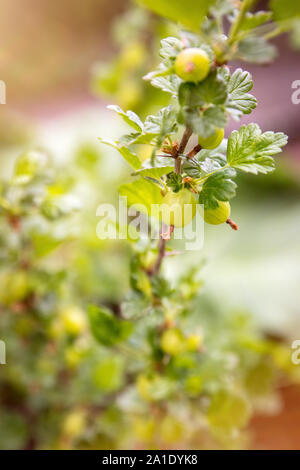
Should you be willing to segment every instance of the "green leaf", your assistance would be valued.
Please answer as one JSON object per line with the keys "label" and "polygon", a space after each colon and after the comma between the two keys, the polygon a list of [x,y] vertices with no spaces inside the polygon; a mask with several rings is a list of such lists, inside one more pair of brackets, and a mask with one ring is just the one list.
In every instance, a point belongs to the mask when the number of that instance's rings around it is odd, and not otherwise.
{"label": "green leaf", "polygon": [[174,67],[170,60],[165,60],[159,64],[156,70],[150,72],[143,76],[143,80],[150,81],[157,77],[161,77],[168,76],[172,74],[174,74]]}
{"label": "green leaf", "polygon": [[122,136],[115,144],[102,140],[102,142],[115,147],[133,167],[133,163],[131,156],[133,153],[127,149],[127,151],[123,149],[127,146],[135,144],[155,144],[158,148],[167,136],[177,131],[177,114],[173,106],[167,106],[169,107],[162,108],[157,115],[151,115],[147,117],[142,132],[133,133]]}
{"label": "green leaf", "polygon": [[240,30],[244,31],[248,31],[253,29],[265,23],[270,20],[271,20],[272,16],[272,12],[264,11],[259,11],[255,13],[253,13],[247,12],[245,15],[243,20],[240,26]]}
{"label": "green leaf", "polygon": [[162,39],[161,42],[160,56],[164,59],[175,59],[180,51],[183,49],[183,44],[181,40],[175,37],[167,37],[169,38]]}
{"label": "green leaf", "polygon": [[196,48],[200,47],[206,52],[209,57],[210,61],[213,62],[215,55],[213,50],[209,44],[207,43],[203,37],[196,33],[196,34],[192,32],[185,30],[181,30],[180,32],[180,36],[183,43],[188,45],[188,47]]}
{"label": "green leaf", "polygon": [[211,152],[213,151],[203,149],[192,159],[187,159],[183,166],[183,170],[187,173],[188,176],[195,178],[200,178],[210,173],[218,170],[222,168],[222,164],[224,163],[224,156],[221,154]]}
{"label": "green leaf", "polygon": [[151,115],[146,118],[145,125],[145,132],[150,134],[162,136],[167,136],[177,131],[177,127],[176,116],[176,112],[173,106],[167,106],[169,107],[162,108],[157,115]]}
{"label": "green leaf", "polygon": [[151,213],[151,204],[161,204],[162,200],[161,192],[158,186],[147,180],[142,178],[130,183],[121,185],[119,188],[119,192],[121,196],[127,197],[127,203],[129,207],[134,206],[143,205],[143,207],[138,207],[138,210],[142,211],[148,215],[152,214]]}
{"label": "green leaf", "polygon": [[236,59],[241,59],[252,63],[263,64],[272,62],[275,58],[277,54],[277,50],[273,45],[269,43],[262,37],[258,37],[250,36],[240,41],[236,55]]}
{"label": "green leaf", "polygon": [[183,47],[183,43],[178,38],[170,37],[161,41],[161,45],[160,54],[163,60],[158,66],[156,70],[150,72],[143,77],[144,80],[149,80],[153,86],[161,89],[170,93],[175,96],[177,95],[178,87],[181,81],[174,73],[174,61],[176,57]]}
{"label": "green leaf", "polygon": [[210,13],[216,18],[221,17],[225,15],[229,15],[233,13],[235,8],[235,6],[232,0],[216,0],[214,4],[210,9]]}
{"label": "green leaf", "polygon": [[275,155],[282,151],[282,147],[287,144],[287,137],[285,134],[281,133],[268,132],[262,133],[258,125],[252,123],[247,126],[243,126],[237,131],[233,131],[228,139],[227,154],[227,161],[230,166],[254,174],[271,172],[274,168],[274,161],[271,155]]}
{"label": "green leaf", "polygon": [[137,0],[139,4],[144,6],[161,16],[166,17],[176,22],[179,22],[186,26],[191,30],[198,31],[201,24],[210,7],[214,2],[214,0],[201,0],[201,2],[193,0],[184,0],[186,1],[178,0]]}
{"label": "green leaf", "polygon": [[174,166],[160,166],[162,167],[144,168],[143,168],[134,173],[135,176],[148,177],[159,180],[161,176],[165,175],[173,171],[174,170]]}
{"label": "green leaf", "polygon": [[132,333],[133,327],[132,323],[128,321],[121,320],[115,316],[110,310],[93,305],[90,305],[88,309],[88,314],[92,333],[98,342],[106,346],[111,346],[115,344],[124,341]]}
{"label": "green leaf", "polygon": [[139,292],[132,290],[130,290],[121,305],[122,314],[125,318],[135,320],[144,316],[150,311],[151,305],[149,299],[144,295]]}
{"label": "green leaf", "polygon": [[130,110],[126,112],[122,110],[119,106],[115,105],[108,105],[107,108],[116,112],[122,117],[125,122],[137,131],[142,132],[144,126],[137,114]]}
{"label": "green leaf", "polygon": [[40,152],[36,151],[29,151],[22,154],[16,161],[14,172],[14,182],[20,184],[26,184],[32,180],[40,171],[40,170],[46,166],[47,160],[46,155]]}
{"label": "green leaf", "polygon": [[271,0],[270,3],[270,7],[274,14],[274,19],[277,21],[288,20],[300,17],[300,4],[298,0]]}
{"label": "green leaf", "polygon": [[172,96],[176,97],[178,93],[178,89],[181,82],[181,80],[175,75],[170,75],[166,77],[156,77],[151,80],[151,82],[152,86],[153,86],[171,94]]}
{"label": "green leaf", "polygon": [[169,299],[173,291],[168,280],[158,275],[152,277],[151,280],[153,295],[156,297],[161,299],[165,297]]}
{"label": "green leaf", "polygon": [[182,189],[183,185],[182,181],[182,177],[181,175],[174,172],[173,172],[169,174],[167,178],[167,183],[168,187],[172,188],[173,192],[178,192]]}
{"label": "green leaf", "polygon": [[225,168],[208,177],[203,186],[201,191],[199,195],[199,203],[204,205],[204,209],[213,209],[218,207],[218,201],[227,201],[235,196],[235,190],[237,186],[235,182],[230,179],[236,175],[236,171],[230,168]]}
{"label": "green leaf", "polygon": [[180,85],[179,90],[179,102],[181,106],[186,106],[190,108],[195,108],[210,105],[220,105],[225,103],[227,98],[227,87],[225,81],[221,78],[217,76],[217,71],[212,71],[209,75],[205,80],[196,84],[195,83],[185,82]]}
{"label": "green leaf", "polygon": [[228,99],[226,105],[227,110],[234,118],[239,119],[241,118],[242,114],[250,114],[257,104],[256,98],[252,95],[248,93],[252,88],[253,84],[252,77],[250,73],[239,68],[230,76],[230,73],[228,67],[223,67],[220,72],[228,84]]}
{"label": "green leaf", "polygon": [[47,218],[51,220],[68,215],[69,214],[80,209],[82,207],[79,199],[77,196],[70,194],[63,194],[65,195],[58,196],[54,195],[54,196],[51,195],[45,198],[41,206],[41,213]]}
{"label": "green leaf", "polygon": [[194,132],[204,137],[208,137],[214,133],[216,127],[225,127],[227,120],[224,105],[227,99],[227,86],[223,77],[217,76],[217,72],[213,71],[204,81],[196,84],[187,82],[182,83],[179,88],[179,101],[181,108],[179,118],[182,122],[191,127]]}
{"label": "green leaf", "polygon": [[137,132],[135,133],[125,134],[118,139],[117,145],[120,147],[134,145],[151,145],[156,136],[155,134],[145,134]]}
{"label": "green leaf", "polygon": [[215,127],[224,128],[227,122],[226,112],[224,108],[220,106],[213,106],[203,111],[200,109],[194,108],[190,108],[184,107],[181,111],[180,120],[182,121],[192,129],[194,133],[198,134],[205,138],[211,136],[215,131]]}
{"label": "green leaf", "polygon": [[166,137],[176,132],[178,128],[177,119],[177,112],[173,106],[167,106],[169,107],[162,108],[157,115],[151,115],[146,118],[145,125],[145,133],[149,133],[151,135],[156,136],[155,143],[155,148],[152,154],[153,161],[155,157],[155,150],[161,147],[162,144]]}
{"label": "green leaf", "polygon": [[100,142],[106,145],[110,146],[118,151],[123,157],[132,167],[132,168],[136,170],[140,168],[141,166],[141,162],[135,153],[130,150],[126,147],[121,145],[121,146],[114,142],[105,140],[101,138],[99,138]]}
{"label": "green leaf", "polygon": [[149,277],[145,271],[141,267],[140,262],[138,256],[134,256],[131,261],[130,266],[130,285],[133,290],[142,294],[148,298],[150,298],[152,294],[152,290],[151,283]]}

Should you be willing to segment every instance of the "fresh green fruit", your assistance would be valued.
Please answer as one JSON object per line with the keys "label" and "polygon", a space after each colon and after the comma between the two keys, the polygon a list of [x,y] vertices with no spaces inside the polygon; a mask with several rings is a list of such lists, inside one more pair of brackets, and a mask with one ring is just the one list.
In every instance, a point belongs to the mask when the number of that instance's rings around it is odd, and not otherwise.
{"label": "fresh green fruit", "polygon": [[201,376],[199,375],[192,375],[187,378],[185,386],[186,389],[191,396],[196,396],[200,394],[202,392],[203,388],[203,380]]}
{"label": "fresh green fruit", "polygon": [[118,356],[109,356],[101,359],[94,369],[93,374],[93,380],[95,384],[98,388],[104,392],[114,392],[120,389],[123,383],[123,373],[124,363],[122,358]]}
{"label": "fresh green fruit", "polygon": [[152,382],[150,378],[143,374],[142,374],[138,376],[136,384],[137,386],[137,390],[141,398],[142,398],[147,401],[151,401],[152,399],[152,392],[151,394],[152,386]]}
{"label": "fresh green fruit", "polygon": [[173,356],[176,356],[184,352],[186,348],[185,341],[183,336],[180,330],[178,329],[172,328],[174,329],[169,329],[165,331],[162,335],[161,340],[161,347],[164,352]]}
{"label": "fresh green fruit", "polygon": [[76,343],[66,347],[65,350],[64,357],[67,365],[71,368],[76,368],[83,360],[85,356],[87,351],[80,343],[78,344],[76,344]]}
{"label": "fresh green fruit", "polygon": [[207,76],[210,70],[210,58],[204,50],[200,48],[187,48],[180,52],[177,57],[175,61],[175,71],[178,76],[182,79],[186,81],[194,82],[198,82],[204,80]]}
{"label": "fresh green fruit", "polygon": [[63,423],[63,433],[69,438],[74,438],[80,434],[84,429],[86,425],[86,413],[82,410],[74,410],[67,415]]}
{"label": "fresh green fruit", "polygon": [[197,351],[202,344],[203,339],[201,335],[196,333],[187,337],[186,342],[186,346],[188,351]]}
{"label": "fresh green fruit", "polygon": [[56,318],[50,323],[48,331],[49,337],[52,339],[57,339],[62,337],[65,333],[64,325],[61,317],[57,317],[59,318]]}
{"label": "fresh green fruit", "polygon": [[0,278],[0,303],[7,306],[11,305],[15,303],[20,302],[27,296],[30,291],[28,276],[25,271],[21,270],[16,271],[6,272],[1,273]]}
{"label": "fresh green fruit", "polygon": [[75,306],[70,306],[72,307],[67,307],[63,309],[61,313],[61,317],[64,328],[65,331],[71,335],[77,336],[78,335],[85,330],[87,325],[87,321],[85,315],[82,310]]}
{"label": "fresh green fruit", "polygon": [[169,191],[163,199],[161,210],[161,217],[164,222],[168,225],[172,225],[176,227],[182,227],[190,223],[196,214],[197,204],[196,200],[192,193],[187,189],[183,189],[177,193]]}
{"label": "fresh green fruit", "polygon": [[155,263],[157,258],[157,254],[154,251],[150,250],[149,250],[142,255],[141,259],[141,263],[144,269],[148,270],[152,270],[151,269]]}
{"label": "fresh green fruit", "polygon": [[215,133],[210,136],[205,138],[200,136],[198,137],[198,141],[202,148],[207,149],[214,149],[220,145],[224,137],[224,129],[222,128],[215,128]]}
{"label": "fresh green fruit", "polygon": [[227,220],[230,216],[230,212],[231,210],[229,202],[218,201],[218,207],[214,209],[204,209],[204,219],[206,223],[214,225],[218,225],[223,223],[227,221]]}

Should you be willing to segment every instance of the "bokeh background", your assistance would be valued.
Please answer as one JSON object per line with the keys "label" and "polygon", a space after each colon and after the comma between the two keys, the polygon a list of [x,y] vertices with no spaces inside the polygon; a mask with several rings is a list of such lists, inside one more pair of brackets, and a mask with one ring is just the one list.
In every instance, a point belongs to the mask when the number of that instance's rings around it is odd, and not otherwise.
{"label": "bokeh background", "polygon": [[[149,58],[149,67],[144,63],[138,64],[140,51],[135,51],[136,66],[129,70],[124,85],[115,83],[115,91],[105,84],[105,74],[111,79],[120,72],[112,64],[121,58],[126,69],[126,42],[130,33],[121,24],[130,2],[99,0],[62,0],[53,2],[33,0],[2,0],[0,20],[0,79],[5,81],[7,89],[7,103],[0,106],[0,154],[2,176],[9,175],[17,155],[27,147],[45,148],[59,168],[69,168],[83,207],[84,219],[72,222],[70,243],[60,256],[76,268],[78,286],[77,297],[101,300],[113,306],[128,289],[128,250],[124,245],[103,243],[96,239],[96,208],[99,203],[116,198],[118,183],[128,176],[128,170],[114,151],[105,152],[97,141],[97,136],[114,137],[122,131],[122,124],[105,109],[110,100],[110,93],[115,92],[113,102],[145,112],[139,100],[151,90],[139,89],[139,79],[156,59],[155,54]],[[230,233],[226,227],[220,230],[206,229],[204,249],[196,256],[207,261],[202,273],[205,278],[204,295],[220,308],[249,312],[267,336],[289,343],[300,338],[300,116],[300,106],[292,103],[292,82],[300,79],[300,54],[295,45],[296,40],[286,35],[275,41],[279,54],[274,63],[266,67],[248,66],[255,83],[253,94],[258,98],[258,108],[242,122],[258,122],[263,130],[285,131],[289,136],[289,143],[283,154],[277,157],[278,169],[272,176],[240,177],[239,199],[233,205],[234,218],[241,225],[238,234]],[[300,389],[296,386],[287,386],[279,390],[282,400],[273,415],[258,414],[251,425],[254,448],[300,448],[299,409]],[[35,448],[37,436],[28,435],[27,428],[32,416],[25,423],[18,417],[25,412],[14,406],[9,407],[2,387],[0,419],[0,447]],[[145,42],[157,30],[159,35],[171,27],[151,17],[146,26]],[[2,320],[0,337],[8,341],[8,362],[14,331]],[[81,394],[69,396],[76,409],[88,396],[84,389]],[[180,262],[171,260],[166,268],[170,275],[177,269]],[[32,353],[26,340],[19,352],[19,357]],[[0,376],[3,383],[7,381],[5,369],[0,365]],[[53,446],[66,445],[63,436],[61,444],[56,443],[57,436],[52,436]],[[195,263],[195,254],[187,255],[186,263]],[[44,393],[39,390],[31,399],[38,401]],[[153,95],[153,109],[158,106],[159,98]],[[82,243],[73,243],[80,231]],[[48,368],[51,376],[51,364],[46,363],[38,366]],[[55,406],[55,397],[44,398]],[[46,437],[39,445],[50,446]],[[2,290],[8,288],[1,277]],[[87,255],[94,259],[88,266]],[[228,133],[236,125],[230,122]],[[144,20],[132,18],[139,24]],[[34,391],[34,382],[28,379]],[[89,169],[84,163],[89,160]]]}

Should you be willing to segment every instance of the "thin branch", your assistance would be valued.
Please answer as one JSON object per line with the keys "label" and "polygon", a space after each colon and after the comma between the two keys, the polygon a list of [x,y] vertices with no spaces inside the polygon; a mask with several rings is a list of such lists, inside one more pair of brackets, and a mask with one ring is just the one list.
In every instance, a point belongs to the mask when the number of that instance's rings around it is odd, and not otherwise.
{"label": "thin branch", "polygon": [[284,31],[284,29],[283,28],[278,26],[273,30],[267,33],[262,37],[266,40],[268,40],[274,38],[279,35],[283,33]]}
{"label": "thin branch", "polygon": [[159,243],[159,251],[158,256],[156,260],[156,262],[151,273],[153,276],[157,275],[159,271],[163,260],[165,255],[166,244],[167,240],[161,237]]}
{"label": "thin branch", "polygon": [[240,10],[235,20],[232,24],[229,34],[228,41],[228,45],[231,46],[235,43],[237,34],[244,19],[246,12],[252,7],[253,1],[254,0],[243,0],[240,7]]}
{"label": "thin branch", "polygon": [[178,150],[175,162],[175,173],[180,174],[181,172],[181,159],[180,155],[183,154],[183,153],[190,138],[192,134],[192,130],[187,126],[182,137]]}
{"label": "thin branch", "polygon": [[188,158],[192,159],[202,148],[200,144],[198,144],[185,156]]}
{"label": "thin branch", "polygon": [[188,142],[192,134],[192,130],[187,126],[182,137],[178,150],[178,155],[184,154],[183,153]]}
{"label": "thin branch", "polygon": [[181,159],[178,155],[178,157],[176,157],[175,162],[175,168],[174,166],[175,173],[180,174],[181,174]]}
{"label": "thin branch", "polygon": [[[161,236],[158,247],[158,256],[155,263],[153,269],[149,272],[149,276],[153,276],[158,274],[163,260],[165,256],[166,252],[166,242],[170,237],[175,227],[170,226],[169,231],[169,238],[162,233]],[[185,130],[183,134],[182,138],[177,150],[173,155],[175,159],[175,173],[180,174],[181,172],[181,159],[180,155],[182,155],[187,145],[189,140],[192,135],[192,131],[190,127],[186,126]]]}

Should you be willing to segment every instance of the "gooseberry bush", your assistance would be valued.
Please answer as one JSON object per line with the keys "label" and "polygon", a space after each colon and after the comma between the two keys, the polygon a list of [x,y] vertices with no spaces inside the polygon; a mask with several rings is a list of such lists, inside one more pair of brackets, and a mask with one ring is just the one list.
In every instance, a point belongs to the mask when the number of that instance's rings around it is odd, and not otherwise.
{"label": "gooseberry bush", "polygon": [[[132,168],[134,181],[120,185],[119,193],[127,198],[129,206],[164,204],[172,208],[167,227],[163,213],[159,243],[141,238],[135,245],[131,269],[131,291],[121,305],[117,319],[113,312],[94,307],[90,308],[90,320],[95,337],[103,344],[109,343],[103,328],[114,332],[110,339],[116,346],[125,344],[134,350],[137,357],[128,369],[128,398],[138,395],[140,407],[136,414],[139,439],[152,446],[177,445],[208,447],[235,446],[239,431],[247,426],[256,399],[265,393],[258,377],[269,376],[267,389],[275,377],[271,371],[275,363],[280,367],[276,353],[277,347],[271,342],[258,337],[251,328],[243,331],[226,319],[220,319],[222,334],[228,339],[216,341],[218,332],[211,329],[214,322],[199,306],[197,271],[178,277],[174,285],[163,274],[165,258],[176,254],[168,245],[174,229],[188,224],[195,215],[197,205],[201,205],[204,221],[215,226],[226,222],[235,231],[239,227],[231,218],[230,200],[236,195],[237,187],[235,180],[237,173],[265,174],[274,170],[274,158],[287,143],[287,136],[280,132],[262,131],[256,123],[241,126],[224,139],[224,131],[230,118],[238,121],[253,111],[258,103],[250,92],[253,86],[251,74],[242,68],[232,69],[229,62],[236,59],[265,64],[274,59],[277,50],[267,40],[288,27],[288,21],[272,21],[272,16],[278,16],[278,2],[272,2],[273,11],[251,12],[255,2],[246,0],[237,4],[228,1],[210,2],[186,2],[140,1],[155,12],[183,23],[178,35],[162,39],[159,53],[161,61],[154,71],[147,72],[143,79],[171,96],[169,104],[142,120],[134,111],[123,110],[118,106],[110,106],[132,130],[115,141],[100,140],[118,151]],[[193,207],[187,220],[175,214],[174,205],[183,207],[186,203]],[[148,159],[142,161],[143,147],[150,149]],[[187,418],[189,431],[183,431],[182,423]]]}
{"label": "gooseberry bush", "polygon": [[[240,448],[248,446],[247,426],[254,411],[276,408],[277,400],[276,387],[284,381],[296,378],[296,368],[291,364],[289,348],[265,336],[246,312],[221,310],[215,300],[202,292],[201,265],[188,266],[184,253],[178,254],[172,232],[192,222],[198,208],[205,223],[237,229],[229,202],[237,192],[236,173],[264,174],[274,170],[274,157],[288,141],[284,134],[261,130],[257,124],[242,125],[224,140],[224,130],[230,117],[238,121],[256,107],[256,99],[250,92],[253,85],[251,75],[240,68],[232,70],[229,62],[236,59],[264,64],[274,59],[276,51],[267,39],[293,27],[299,14],[293,2],[272,0],[270,12],[252,12],[253,2],[174,0],[140,0],[142,4],[157,14],[181,24],[181,28],[141,9],[124,15],[124,23],[118,25],[119,39],[130,31],[130,41],[122,45],[122,54],[99,75],[101,91],[116,95],[116,101],[126,107],[110,106],[132,129],[115,141],[101,141],[117,150],[129,165],[132,176],[128,183],[123,172],[112,181],[104,178],[106,154],[100,158],[92,146],[83,147],[66,168],[57,167],[45,151],[27,151],[18,158],[8,178],[2,178],[0,189],[0,330],[7,345],[7,364],[1,368],[0,395],[0,448],[88,448],[95,449],[150,448]],[[77,183],[83,187],[89,201],[97,198],[115,200],[113,185],[120,182],[119,194],[127,197],[130,208],[142,203],[147,209],[153,204],[170,206],[188,204],[193,207],[187,219],[172,211],[168,221],[160,211],[158,217],[161,227],[159,240],[141,235],[125,243],[118,240],[97,240],[95,232],[95,207],[86,203],[84,212],[75,197]],[[147,66],[156,62],[155,45],[162,32],[173,33],[161,41],[161,63],[151,73]],[[174,265],[166,269],[173,259],[177,260],[175,277],[169,275]],[[124,281],[129,259],[129,285]],[[134,111],[126,110],[131,101]]]}

